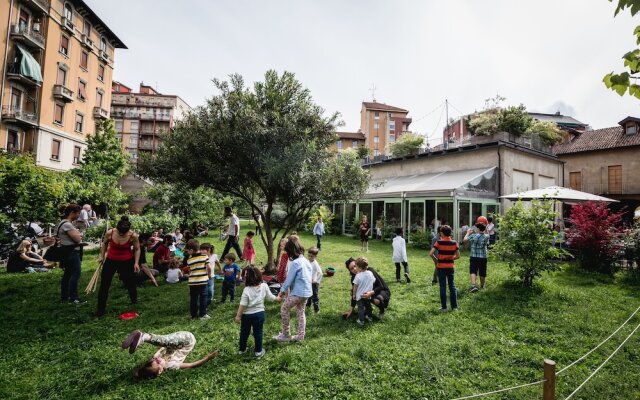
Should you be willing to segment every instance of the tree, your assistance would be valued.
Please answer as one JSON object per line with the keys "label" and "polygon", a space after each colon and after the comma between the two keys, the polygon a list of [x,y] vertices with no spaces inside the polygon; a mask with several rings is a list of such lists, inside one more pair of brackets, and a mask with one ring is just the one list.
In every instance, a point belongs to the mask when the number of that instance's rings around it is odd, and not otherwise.
{"label": "tree", "polygon": [[389,150],[390,150],[394,157],[404,157],[416,154],[422,146],[424,142],[424,137],[413,133],[405,133],[397,140],[389,146]]}
{"label": "tree", "polygon": [[541,272],[547,272],[559,269],[559,265],[552,260],[561,256],[566,253],[553,245],[556,232],[552,228],[557,215],[553,210],[553,201],[540,201],[533,200],[530,207],[526,207],[521,201],[516,202],[502,217],[498,216],[497,224],[500,228],[500,239],[494,247],[494,251],[501,257],[507,260],[509,266],[519,278],[524,286],[531,287],[535,278],[541,276]]}
{"label": "tree", "polygon": [[[205,186],[226,194],[243,199],[263,221],[261,239],[268,254],[268,266],[273,266],[275,241],[303,223],[318,205],[359,198],[368,187],[369,172],[362,169],[357,155],[346,152],[337,160],[328,149],[336,139],[335,133],[339,114],[325,116],[322,108],[314,102],[309,91],[288,72],[281,74],[271,70],[266,72],[264,81],[255,83],[252,88],[246,87],[243,78],[235,73],[228,81],[213,80],[219,93],[178,123],[173,132],[164,136],[162,144],[155,155],[141,158],[138,172],[158,182],[170,183],[183,182],[193,188]],[[281,228],[272,226],[272,215],[276,204],[285,214]]]}
{"label": "tree", "polygon": [[[606,75],[603,79],[604,84],[610,89],[622,96],[626,93],[640,99],[640,86],[636,83],[639,78],[640,68],[640,48],[636,48],[623,55],[624,65],[627,69],[625,72],[619,73],[612,72]],[[615,17],[622,11],[628,8],[633,17],[640,11],[640,0],[618,0],[614,15]],[[635,28],[633,33],[636,38],[636,43],[640,46],[640,25]],[[612,2],[615,0],[608,0]]]}
{"label": "tree", "polygon": [[97,124],[96,132],[88,137],[87,142],[87,148],[82,158],[81,166],[93,166],[100,170],[103,174],[113,177],[117,180],[123,177],[127,174],[129,167],[129,157],[126,152],[122,149],[122,144],[117,138],[113,120],[103,120]]}
{"label": "tree", "polygon": [[543,142],[548,145],[552,146],[558,143],[562,140],[562,136],[560,128],[554,122],[548,121],[537,121],[533,121],[533,122],[528,130],[528,135],[538,135]]}

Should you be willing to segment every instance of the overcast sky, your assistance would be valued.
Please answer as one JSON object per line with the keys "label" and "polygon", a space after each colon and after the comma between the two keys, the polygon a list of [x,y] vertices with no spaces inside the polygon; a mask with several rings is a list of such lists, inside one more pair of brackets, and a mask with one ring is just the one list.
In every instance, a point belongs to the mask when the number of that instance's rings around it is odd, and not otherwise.
{"label": "overcast sky", "polygon": [[206,0],[85,0],[130,49],[116,52],[114,79],[136,88],[141,81],[156,87],[161,93],[178,95],[195,107],[215,93],[211,78],[225,78],[232,73],[241,73],[247,82],[259,81],[267,69],[292,71],[311,92],[315,100],[329,112],[339,111],[345,124],[340,130],[358,130],[361,102],[371,100],[373,84],[377,101],[408,109],[413,120],[412,130],[429,136],[433,144],[438,144],[445,121],[440,105],[448,98],[450,118],[482,109],[485,99],[499,94],[507,98],[506,105],[524,104],[530,111],[550,112],[561,111],[597,128],[612,126],[628,115],[640,116],[640,100],[620,96],[602,86],[602,76],[613,70],[622,70],[621,56],[635,45],[632,31],[640,20],[631,18],[628,12],[613,18],[614,5],[606,0],[481,0],[380,1],[372,0],[295,0],[289,1],[245,0],[212,1]]}

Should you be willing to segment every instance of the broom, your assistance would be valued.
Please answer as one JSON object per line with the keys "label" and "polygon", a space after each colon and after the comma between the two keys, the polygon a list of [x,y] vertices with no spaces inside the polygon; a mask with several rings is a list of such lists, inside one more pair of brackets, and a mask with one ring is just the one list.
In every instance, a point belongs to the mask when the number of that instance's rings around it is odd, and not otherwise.
{"label": "broom", "polygon": [[86,287],[85,292],[87,295],[91,293],[95,292],[98,280],[100,276],[102,267],[104,262],[100,262],[102,263],[99,263],[97,268],[88,284],[87,289]]}

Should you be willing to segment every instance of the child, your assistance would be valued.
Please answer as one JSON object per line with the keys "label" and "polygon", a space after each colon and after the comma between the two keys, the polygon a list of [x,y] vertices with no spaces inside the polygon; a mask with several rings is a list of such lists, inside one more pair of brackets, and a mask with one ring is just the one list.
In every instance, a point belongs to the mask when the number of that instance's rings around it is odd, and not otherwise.
{"label": "child", "polygon": [[185,363],[184,361],[196,344],[196,340],[193,334],[189,332],[177,332],[167,335],[156,335],[135,330],[125,338],[121,345],[122,349],[129,349],[129,353],[132,354],[144,343],[149,343],[161,347],[150,360],[141,367],[134,370],[134,377],[143,379],[148,378],[154,378],[160,375],[165,370],[173,370],[193,368],[200,366],[214,358],[218,355],[217,351],[212,352],[202,359],[191,363]]}
{"label": "child", "polygon": [[[285,297],[284,301],[281,306],[282,331],[273,339],[279,342],[287,341],[291,340],[300,342],[304,340],[306,327],[305,305],[308,298],[312,295],[311,278],[311,267],[308,261],[303,257],[304,249],[298,235],[291,235],[288,240],[285,246],[286,253],[291,261],[290,267],[284,283],[280,289],[277,300],[281,300]],[[290,333],[290,312],[291,308],[296,308],[296,313],[298,325],[297,335],[292,337]]]}
{"label": "child", "polygon": [[495,226],[493,222],[493,217],[489,216],[490,217],[487,217],[488,224],[486,226],[486,231],[485,231],[489,236],[489,244],[488,246],[489,248],[495,244],[496,239]]}
{"label": "child", "polygon": [[[438,276],[437,269],[438,271],[437,264],[438,264],[437,259],[438,252],[437,249],[436,249],[432,258],[434,262],[434,269],[432,281],[432,285],[438,283]],[[440,239],[440,234],[441,228],[442,227],[438,226],[432,239],[431,246],[430,248],[433,249],[436,242]]]}
{"label": "child", "polygon": [[180,261],[173,259],[169,264],[169,268],[166,274],[166,283],[173,284],[178,283],[182,280],[184,280],[184,275],[180,268]]}
{"label": "child", "polygon": [[478,288],[476,278],[478,272],[480,276],[481,288],[485,287],[486,274],[487,270],[487,246],[490,239],[490,235],[486,233],[486,226],[480,222],[475,225],[475,233],[473,229],[469,229],[463,239],[465,243],[469,242],[471,251],[470,262],[470,273],[471,285],[470,292],[477,292]]}
{"label": "child", "polygon": [[287,242],[287,238],[282,238],[279,244],[280,259],[279,257],[278,271],[276,278],[278,283],[282,285],[285,282],[287,274],[289,261],[289,257],[285,251],[285,246]]}
{"label": "child", "polygon": [[224,266],[222,270],[223,271],[224,279],[222,285],[222,295],[221,302],[223,305],[226,301],[227,295],[230,295],[230,302],[233,303],[235,298],[236,280],[240,272],[240,268],[235,262],[235,255],[232,253],[228,253],[224,258]]}
{"label": "child", "polygon": [[185,248],[187,256],[187,265],[190,271],[188,282],[190,293],[190,310],[192,319],[198,317],[203,321],[211,318],[206,312],[207,308],[207,282],[211,275],[211,269],[208,260],[208,256],[200,252],[200,244],[196,239],[190,239]]}
{"label": "child", "polygon": [[213,271],[215,266],[219,270],[221,270],[221,266],[217,255],[213,253],[215,249],[215,247],[209,243],[204,243],[199,247],[202,253],[208,256],[209,264],[212,272],[211,273],[207,283],[207,306],[210,305],[214,296],[215,283],[215,279]]}
{"label": "child", "polygon": [[400,283],[400,272],[401,268],[400,263],[404,268],[404,275],[406,279],[406,283],[412,283],[409,274],[409,266],[407,260],[406,243],[403,237],[403,228],[397,228],[395,234],[396,232],[396,237],[393,239],[392,244],[393,252],[392,256],[392,260],[395,264],[396,270],[396,282]]}
{"label": "child", "polygon": [[359,230],[361,242],[361,251],[366,252],[364,251],[368,252],[368,238],[370,231],[370,225],[369,223],[366,215],[363,215],[362,218],[361,223],[359,227]]}
{"label": "child", "polygon": [[446,225],[442,225],[440,229],[440,239],[434,245],[429,254],[433,258],[436,251],[438,252],[437,259],[438,280],[440,288],[441,312],[447,312],[446,285],[448,284],[449,288],[451,305],[453,311],[457,310],[457,294],[454,281],[454,260],[459,259],[460,255],[458,243],[451,238],[452,230],[450,226]]}
{"label": "child", "polygon": [[322,270],[317,260],[317,256],[319,249],[315,247],[311,247],[308,251],[308,260],[311,266],[312,276],[311,274],[312,289],[312,293],[311,297],[307,300],[306,307],[308,308],[313,303],[315,314],[319,313],[319,288],[320,282],[323,276]]}
{"label": "child", "polygon": [[372,291],[375,280],[375,278],[372,272],[368,270],[368,260],[364,257],[359,257],[356,261],[356,267],[357,273],[353,281],[353,298],[356,302],[358,307],[358,318],[357,323],[361,326],[365,325],[365,320],[371,320],[372,314],[371,302],[370,298],[362,296],[367,292]]}
{"label": "child", "polygon": [[273,302],[277,297],[273,295],[266,284],[262,282],[262,275],[259,269],[252,265],[246,267],[246,276],[245,287],[242,293],[239,307],[235,318],[235,322],[240,324],[239,354],[245,354],[247,350],[247,340],[252,329],[255,345],[254,353],[257,358],[260,358],[266,353],[262,346],[263,336],[263,327],[265,320],[265,315],[264,300],[266,298]]}
{"label": "child", "polygon": [[254,232],[248,231],[244,243],[244,248],[242,254],[243,264],[243,268],[249,265],[253,265],[255,260],[255,252],[252,241],[254,236]]}

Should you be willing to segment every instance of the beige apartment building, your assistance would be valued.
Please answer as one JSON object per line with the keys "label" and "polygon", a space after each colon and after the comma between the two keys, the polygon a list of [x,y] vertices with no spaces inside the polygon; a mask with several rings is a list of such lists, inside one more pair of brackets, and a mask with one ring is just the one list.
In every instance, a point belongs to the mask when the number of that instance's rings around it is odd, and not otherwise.
{"label": "beige apartment building", "polygon": [[176,121],[180,119],[192,109],[183,99],[176,95],[163,95],[150,86],[141,83],[137,93],[127,86],[119,82],[112,82],[111,116],[114,120],[117,134],[122,143],[124,148],[130,155],[132,162],[136,162],[140,153],[146,152],[154,153],[161,142],[161,133],[171,131],[175,125]]}
{"label": "beige apartment building", "polygon": [[9,0],[0,3],[0,15],[3,19],[0,28],[4,50],[0,65],[2,69],[0,137],[0,148],[10,152],[33,152],[37,165],[56,170],[67,170],[79,164],[86,145],[87,136],[95,132],[95,125],[99,120],[109,118],[110,90],[113,72],[115,48],[126,49],[125,45],[83,0]]}
{"label": "beige apartment building", "polygon": [[403,133],[408,132],[412,119],[407,116],[409,111],[401,108],[373,101],[374,102],[363,102],[361,109],[361,118],[360,131],[365,137],[365,144],[369,149],[370,153],[370,157],[375,157],[389,154],[389,145],[399,138]]}

